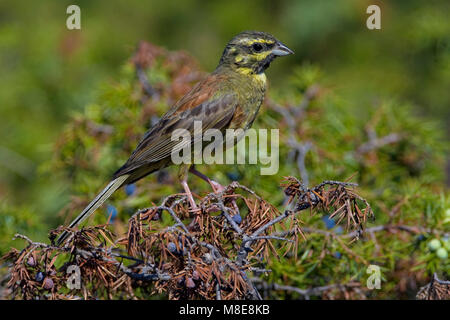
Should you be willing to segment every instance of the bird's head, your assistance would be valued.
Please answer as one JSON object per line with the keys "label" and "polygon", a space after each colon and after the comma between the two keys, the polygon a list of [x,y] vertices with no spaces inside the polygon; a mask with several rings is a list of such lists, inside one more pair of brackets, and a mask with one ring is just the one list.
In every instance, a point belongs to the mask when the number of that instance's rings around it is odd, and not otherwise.
{"label": "bird's head", "polygon": [[229,42],[225,48],[220,61],[219,66],[228,66],[243,74],[261,74],[267,69],[272,61],[277,57],[293,54],[294,52],[270,34],[264,32],[246,31],[237,35]]}

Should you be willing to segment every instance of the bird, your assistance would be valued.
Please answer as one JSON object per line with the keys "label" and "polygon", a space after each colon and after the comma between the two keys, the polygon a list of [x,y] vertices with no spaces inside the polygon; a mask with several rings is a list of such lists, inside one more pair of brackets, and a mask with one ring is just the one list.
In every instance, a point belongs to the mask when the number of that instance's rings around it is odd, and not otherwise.
{"label": "bird", "polygon": [[[227,129],[241,129],[245,130],[251,127],[258,113],[265,96],[267,84],[265,72],[275,58],[295,53],[269,33],[257,31],[244,31],[233,37],[226,46],[215,70],[198,83],[185,95],[177,102],[146,132],[125,164],[114,173],[110,182],[69,225],[69,229],[74,228],[85,220],[119,188],[124,185],[130,184],[152,173],[167,167],[173,164],[171,157],[172,150],[179,141],[171,141],[171,133],[178,129],[185,129],[193,133],[194,121],[201,121],[202,131],[209,129],[217,129],[223,132]],[[188,172],[193,173],[211,184],[212,188],[216,190],[221,186],[196,170],[194,166],[184,163],[179,166],[178,177],[185,192],[192,210],[198,210],[187,182]],[[57,245],[62,245],[71,233],[65,229],[57,239]]]}

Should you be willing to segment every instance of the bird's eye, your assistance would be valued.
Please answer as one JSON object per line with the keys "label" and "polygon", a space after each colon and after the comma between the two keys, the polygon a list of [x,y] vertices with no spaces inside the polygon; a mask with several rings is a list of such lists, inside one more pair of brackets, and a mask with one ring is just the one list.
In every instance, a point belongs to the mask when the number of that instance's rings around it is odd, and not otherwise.
{"label": "bird's eye", "polygon": [[263,47],[260,43],[256,43],[252,45],[253,50],[256,52],[260,52],[263,48]]}

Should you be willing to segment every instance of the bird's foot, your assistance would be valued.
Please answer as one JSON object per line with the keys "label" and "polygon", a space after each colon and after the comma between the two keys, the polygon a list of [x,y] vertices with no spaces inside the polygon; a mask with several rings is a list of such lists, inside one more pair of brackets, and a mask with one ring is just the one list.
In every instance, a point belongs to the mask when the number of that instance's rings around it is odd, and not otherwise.
{"label": "bird's foot", "polygon": [[225,189],[226,188],[219,183],[213,180],[210,180],[208,181],[212,188],[215,193],[220,193],[224,191]]}
{"label": "bird's foot", "polygon": [[191,208],[190,211],[192,212],[196,212],[200,211],[200,209],[196,204],[191,191],[186,181],[182,181],[181,183],[183,187],[188,200]]}
{"label": "bird's foot", "polygon": [[202,173],[195,169],[195,167],[194,165],[190,167],[189,171],[206,182],[209,183],[215,193],[219,193],[223,191],[225,188],[219,183],[211,179]]}

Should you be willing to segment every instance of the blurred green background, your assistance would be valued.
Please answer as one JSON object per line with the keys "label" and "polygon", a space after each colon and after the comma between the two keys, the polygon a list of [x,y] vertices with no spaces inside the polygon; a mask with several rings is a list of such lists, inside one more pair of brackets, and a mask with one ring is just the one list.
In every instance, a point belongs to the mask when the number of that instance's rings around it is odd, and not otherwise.
{"label": "blurred green background", "polygon": [[[201,1],[197,0],[175,1],[59,1],[43,0],[38,2],[5,0],[0,3],[0,127],[0,197],[4,213],[11,206],[21,206],[25,216],[34,212],[43,213],[42,223],[55,227],[54,215],[70,200],[69,187],[56,175],[42,174],[41,166],[52,157],[54,143],[73,113],[81,110],[99,95],[99,91],[105,84],[120,80],[120,69],[131,55],[141,39],[172,50],[185,50],[198,60],[203,70],[210,71],[215,67],[225,44],[235,34],[248,29],[262,30],[272,33],[295,51],[293,58],[277,60],[277,67],[267,70],[271,88],[282,88],[293,66],[313,64],[319,66],[323,73],[323,82],[339,94],[346,103],[368,108],[387,97],[405,101],[412,106],[410,112],[426,119],[436,119],[447,132],[450,115],[450,57],[449,42],[450,32],[450,1],[379,1],[352,0],[330,1],[311,0],[299,1]],[[365,23],[367,18],[366,9],[369,4],[379,4],[382,12],[382,30],[367,30]],[[65,22],[67,18],[66,9],[69,4],[78,4],[81,8],[81,31],[67,30]],[[7,215],[3,215],[3,224],[8,224]]]}

